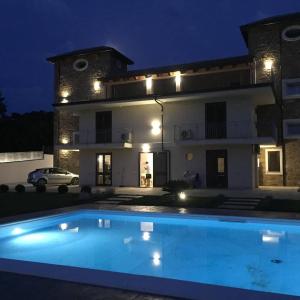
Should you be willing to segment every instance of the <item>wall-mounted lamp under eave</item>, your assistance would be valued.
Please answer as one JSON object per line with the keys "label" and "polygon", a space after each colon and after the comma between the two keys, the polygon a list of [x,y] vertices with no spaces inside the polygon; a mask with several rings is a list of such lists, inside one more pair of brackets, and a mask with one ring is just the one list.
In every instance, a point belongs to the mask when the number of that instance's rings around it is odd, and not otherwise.
{"label": "wall-mounted lamp under eave", "polygon": [[274,61],[272,58],[266,58],[264,61],[264,67],[265,71],[271,72],[273,67]]}
{"label": "wall-mounted lamp under eave", "polygon": [[180,92],[181,90],[181,73],[180,71],[176,71],[175,74],[175,78],[176,92]]}
{"label": "wall-mounted lamp under eave", "polygon": [[152,76],[147,76],[146,79],[146,94],[148,95],[153,93],[153,83]]}
{"label": "wall-mounted lamp under eave", "polygon": [[101,91],[101,81],[98,79],[96,79],[93,84],[94,90],[97,94],[98,93]]}
{"label": "wall-mounted lamp under eave", "polygon": [[154,135],[159,135],[161,132],[161,122],[158,120],[153,120],[151,124],[151,133]]}
{"label": "wall-mounted lamp under eave", "polygon": [[61,92],[61,97],[66,98],[70,95],[70,92],[68,90],[64,90],[62,91]]}
{"label": "wall-mounted lamp under eave", "polygon": [[142,144],[142,152],[146,153],[150,152],[150,145],[146,143],[144,144]]}

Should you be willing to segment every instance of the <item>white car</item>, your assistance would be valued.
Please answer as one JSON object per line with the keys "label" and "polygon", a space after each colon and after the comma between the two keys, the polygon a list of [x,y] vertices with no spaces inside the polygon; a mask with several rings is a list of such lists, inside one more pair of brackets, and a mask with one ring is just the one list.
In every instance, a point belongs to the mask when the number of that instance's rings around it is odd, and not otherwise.
{"label": "white car", "polygon": [[70,172],[61,168],[57,168],[53,167],[55,168],[45,168],[37,169],[34,171],[29,173],[28,176],[27,182],[32,184],[35,185],[58,184],[67,184],[78,185],[79,183],[79,175]]}

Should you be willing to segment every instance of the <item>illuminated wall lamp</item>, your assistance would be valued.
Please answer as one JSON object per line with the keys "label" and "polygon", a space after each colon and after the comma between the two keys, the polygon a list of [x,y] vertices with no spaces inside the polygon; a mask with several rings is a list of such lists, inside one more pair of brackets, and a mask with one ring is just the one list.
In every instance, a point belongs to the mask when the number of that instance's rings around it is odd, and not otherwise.
{"label": "illuminated wall lamp", "polygon": [[69,139],[67,138],[62,138],[61,142],[63,143],[61,144],[68,144],[69,143]]}
{"label": "illuminated wall lamp", "polygon": [[142,152],[146,153],[150,152],[150,145],[148,144],[143,144],[142,147]]}
{"label": "illuminated wall lamp", "polygon": [[94,87],[94,91],[98,93],[101,91],[101,81],[97,79],[98,80],[95,80],[93,85]]}
{"label": "illuminated wall lamp", "polygon": [[181,73],[180,71],[176,71],[175,74],[175,80],[176,88],[176,92],[180,92],[181,90]]}
{"label": "illuminated wall lamp", "polygon": [[68,90],[64,90],[61,92],[61,96],[64,98],[67,98],[70,94]]}
{"label": "illuminated wall lamp", "polygon": [[273,60],[273,59],[268,58],[264,60],[264,67],[266,71],[270,72],[272,70],[274,61]]}
{"label": "illuminated wall lamp", "polygon": [[148,76],[146,79],[146,93],[148,94],[152,94],[152,84],[153,86],[152,82],[153,84],[152,80],[152,76]]}
{"label": "illuminated wall lamp", "polygon": [[159,120],[153,120],[151,124],[152,127],[151,132],[154,135],[159,135],[161,132],[161,124]]}

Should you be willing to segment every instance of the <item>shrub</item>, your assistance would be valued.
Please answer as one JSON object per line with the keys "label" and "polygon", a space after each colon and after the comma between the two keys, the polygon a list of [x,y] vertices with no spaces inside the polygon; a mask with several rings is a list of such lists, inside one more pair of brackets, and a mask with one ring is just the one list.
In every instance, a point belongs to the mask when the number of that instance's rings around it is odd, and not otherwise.
{"label": "shrub", "polygon": [[0,191],[1,193],[5,193],[9,191],[9,186],[4,184],[1,184],[0,187]]}
{"label": "shrub", "polygon": [[82,193],[86,193],[91,194],[91,187],[87,185],[81,187],[81,191]]}
{"label": "shrub", "polygon": [[46,192],[46,186],[44,185],[37,185],[36,188],[36,192],[38,193],[42,193]]}
{"label": "shrub", "polygon": [[172,193],[178,193],[178,192],[183,190],[189,188],[189,184],[186,181],[182,180],[172,180],[168,182],[164,188],[164,190],[169,192]]}
{"label": "shrub", "polygon": [[59,185],[58,188],[58,192],[59,194],[63,194],[67,193],[69,189],[68,189],[67,185]]}
{"label": "shrub", "polygon": [[25,186],[21,184],[19,184],[15,186],[15,191],[18,193],[24,193],[25,191]]}

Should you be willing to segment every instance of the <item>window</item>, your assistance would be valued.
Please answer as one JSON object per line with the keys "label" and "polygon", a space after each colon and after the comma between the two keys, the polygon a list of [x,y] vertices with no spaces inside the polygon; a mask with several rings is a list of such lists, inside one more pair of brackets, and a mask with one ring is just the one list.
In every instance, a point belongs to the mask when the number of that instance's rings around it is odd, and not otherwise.
{"label": "window", "polygon": [[88,65],[88,61],[85,59],[78,59],[74,62],[73,67],[76,71],[83,71],[87,69]]}
{"label": "window", "polygon": [[288,139],[289,138],[291,139],[300,138],[300,119],[287,119],[289,120],[284,120],[284,137]]}
{"label": "window", "polygon": [[266,160],[266,174],[271,174],[278,175],[282,174],[282,150],[278,148],[275,148],[271,149],[267,149],[265,150]]}
{"label": "window", "polygon": [[287,99],[294,98],[300,98],[300,79],[298,78],[296,79],[289,79],[283,80],[283,97]]}
{"label": "window", "polygon": [[286,41],[295,41],[300,40],[300,26],[298,25],[294,25],[296,26],[291,26],[286,28],[282,33],[282,38]]}

